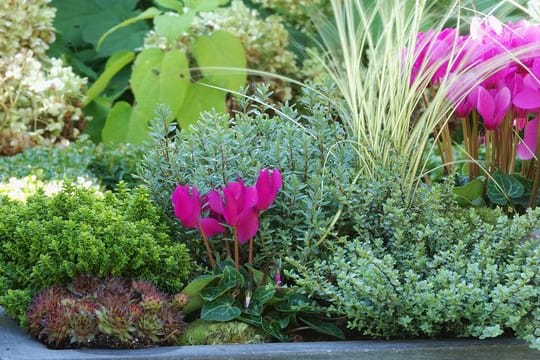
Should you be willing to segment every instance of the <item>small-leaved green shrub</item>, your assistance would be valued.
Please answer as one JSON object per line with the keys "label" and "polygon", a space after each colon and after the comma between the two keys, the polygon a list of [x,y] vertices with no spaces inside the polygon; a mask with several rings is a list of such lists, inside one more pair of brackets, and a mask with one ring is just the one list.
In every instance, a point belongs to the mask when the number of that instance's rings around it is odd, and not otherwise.
{"label": "small-leaved green shrub", "polygon": [[407,201],[400,178],[379,168],[376,181],[371,178],[360,178],[357,184],[350,186],[344,212],[350,215],[354,225],[350,236],[329,238],[322,242],[319,254],[308,261],[289,259],[295,270],[289,273],[307,294],[327,301],[328,306],[321,310],[348,317],[348,327],[368,336],[379,337],[406,336],[472,336],[484,338],[497,336],[510,329],[519,337],[527,340],[535,347],[539,348],[540,306],[540,244],[538,237],[530,236],[540,225],[539,211],[530,210],[522,216],[508,217],[499,209],[462,209],[455,203],[450,186],[421,187]]}
{"label": "small-leaved green shrub", "polygon": [[34,175],[37,180],[46,182],[53,180],[74,179],[80,177],[91,179],[109,189],[113,189],[121,181],[130,187],[135,187],[139,183],[135,176],[137,162],[141,159],[144,151],[142,147],[129,144],[119,145],[95,144],[89,140],[87,136],[83,135],[78,139],[65,147],[49,146],[36,147],[27,149],[23,152],[13,156],[0,157],[0,182],[8,182],[12,178],[19,179]]}
{"label": "small-leaved green shrub", "polygon": [[[346,143],[345,133],[339,123],[334,120],[330,105],[324,102],[314,92],[307,92],[298,104],[298,110],[291,106],[283,106],[281,115],[272,117],[255,108],[247,109],[231,120],[228,115],[204,113],[199,122],[186,131],[170,133],[162,118],[167,118],[166,114],[157,117],[153,133],[154,142],[145,155],[137,174],[149,188],[153,198],[164,210],[176,228],[175,238],[186,243],[200,258],[204,258],[198,234],[179,229],[179,225],[173,214],[170,197],[176,185],[188,183],[198,188],[201,194],[235,180],[239,176],[245,179],[254,179],[262,168],[278,168],[283,176],[283,185],[274,204],[260,220],[259,232],[255,240],[255,266],[260,269],[274,264],[276,260],[285,255],[303,256],[314,248],[311,242],[325,233],[339,208],[339,197],[347,196],[342,185],[351,182],[351,172],[355,158],[355,151]],[[216,246],[224,242],[217,240]]]}
{"label": "small-leaved green shrub", "polygon": [[49,197],[42,193],[30,196],[25,203],[0,196],[0,296],[0,305],[5,308],[6,314],[17,318],[25,326],[25,313],[32,297],[43,288],[55,284],[63,284],[81,274],[89,274],[100,277],[111,275],[148,280],[157,285],[161,290],[173,293],[180,291],[186,280],[191,267],[191,261],[185,245],[171,241],[160,211],[151,203],[149,193],[142,188],[131,190],[119,185],[117,193],[107,192],[101,194],[91,190],[68,185],[61,192]]}

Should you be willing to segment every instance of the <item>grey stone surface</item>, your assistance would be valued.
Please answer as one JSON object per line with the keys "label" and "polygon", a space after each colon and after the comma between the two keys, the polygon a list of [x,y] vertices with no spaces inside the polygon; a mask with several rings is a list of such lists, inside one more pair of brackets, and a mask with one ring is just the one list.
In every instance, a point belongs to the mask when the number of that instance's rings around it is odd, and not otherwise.
{"label": "grey stone surface", "polygon": [[540,351],[532,350],[523,342],[511,339],[479,340],[443,340],[381,341],[345,341],[302,343],[241,345],[164,347],[136,350],[106,350],[102,349],[64,350],[50,350],[20,329],[14,321],[3,316],[0,308],[0,360],[106,360],[110,359],[167,360],[208,360],[213,359],[268,360],[285,359],[289,360],[300,359],[324,359],[343,360],[348,359],[371,360],[402,360],[406,359],[429,360],[540,360]]}

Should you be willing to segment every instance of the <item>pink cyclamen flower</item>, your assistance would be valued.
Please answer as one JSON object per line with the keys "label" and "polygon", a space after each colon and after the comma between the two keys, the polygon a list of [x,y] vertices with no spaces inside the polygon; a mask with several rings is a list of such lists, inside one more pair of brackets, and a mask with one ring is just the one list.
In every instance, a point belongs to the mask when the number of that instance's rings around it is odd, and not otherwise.
{"label": "pink cyclamen flower", "polygon": [[533,158],[535,154],[537,143],[538,119],[529,120],[525,126],[523,140],[518,143],[516,151],[518,157],[522,160],[529,160]]}
{"label": "pink cyclamen flower", "polygon": [[273,170],[272,172],[267,168],[260,171],[256,184],[256,188],[258,196],[256,207],[256,209],[261,211],[268,209],[270,205],[274,202],[278,192],[282,185],[282,177],[278,169]]}
{"label": "pink cyclamen flower", "polygon": [[214,190],[210,191],[208,195],[209,204],[211,209],[218,214],[222,215],[228,225],[234,228],[237,233],[237,239],[240,244],[244,244],[256,234],[259,226],[258,217],[258,212],[256,206],[258,197],[256,188],[246,186],[240,178],[238,181],[229,182],[222,190],[223,198],[219,192]]}
{"label": "pink cyclamen flower", "polygon": [[479,86],[469,95],[469,99],[478,112],[483,117],[484,125],[488,130],[493,130],[499,127],[502,123],[511,103],[511,94],[509,89],[505,86],[491,92],[487,90],[483,87]]}
{"label": "pink cyclamen flower", "polygon": [[186,228],[198,228],[202,233],[204,237],[208,238],[220,233],[225,232],[225,228],[215,219],[211,218],[201,218],[202,208],[205,207],[205,198],[200,196],[197,187],[191,187],[191,193],[189,185],[178,185],[171,196],[171,199],[175,215],[182,223]]}

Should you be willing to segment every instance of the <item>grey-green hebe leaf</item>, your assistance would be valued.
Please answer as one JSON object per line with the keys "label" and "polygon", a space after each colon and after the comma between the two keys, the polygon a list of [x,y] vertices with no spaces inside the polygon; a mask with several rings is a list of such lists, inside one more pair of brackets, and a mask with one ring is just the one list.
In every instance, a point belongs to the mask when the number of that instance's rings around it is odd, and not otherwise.
{"label": "grey-green hebe leaf", "polygon": [[247,79],[247,74],[245,70],[247,63],[244,49],[240,40],[230,33],[223,31],[216,31],[212,35],[199,37],[192,45],[191,51],[207,83],[232,91],[238,91],[245,83]]}

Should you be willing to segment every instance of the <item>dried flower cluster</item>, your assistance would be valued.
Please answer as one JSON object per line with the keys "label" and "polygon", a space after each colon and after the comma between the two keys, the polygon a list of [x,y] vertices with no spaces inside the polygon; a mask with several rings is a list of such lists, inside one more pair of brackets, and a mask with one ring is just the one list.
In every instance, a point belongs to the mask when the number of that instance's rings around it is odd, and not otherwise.
{"label": "dried flower cluster", "polygon": [[48,44],[52,43],[55,39],[55,31],[53,25],[53,19],[55,15],[55,8],[48,6],[51,0],[4,0],[0,2],[0,36],[0,53],[2,57],[16,54],[22,49],[31,49],[36,56],[43,57],[48,48]]}
{"label": "dried flower cluster", "polygon": [[87,81],[75,75],[70,67],[64,66],[61,60],[46,57],[45,52],[48,48],[48,43],[54,41],[54,30],[51,24],[55,10],[47,6],[48,0],[9,0],[0,4],[0,17],[2,21],[0,25],[0,154],[9,155],[17,153],[28,147],[49,142],[53,143],[61,139],[74,139],[84,125],[84,117],[81,110],[84,88]]}
{"label": "dried flower cluster", "polygon": [[28,331],[49,347],[58,348],[83,347],[135,348],[157,345],[175,345],[183,332],[184,324],[181,310],[188,300],[183,294],[177,294],[172,299],[147,281],[137,280],[128,281],[117,277],[112,277],[102,280],[90,275],[84,275],[78,277],[65,287],[56,285],[47,288],[35,297],[28,310]]}

